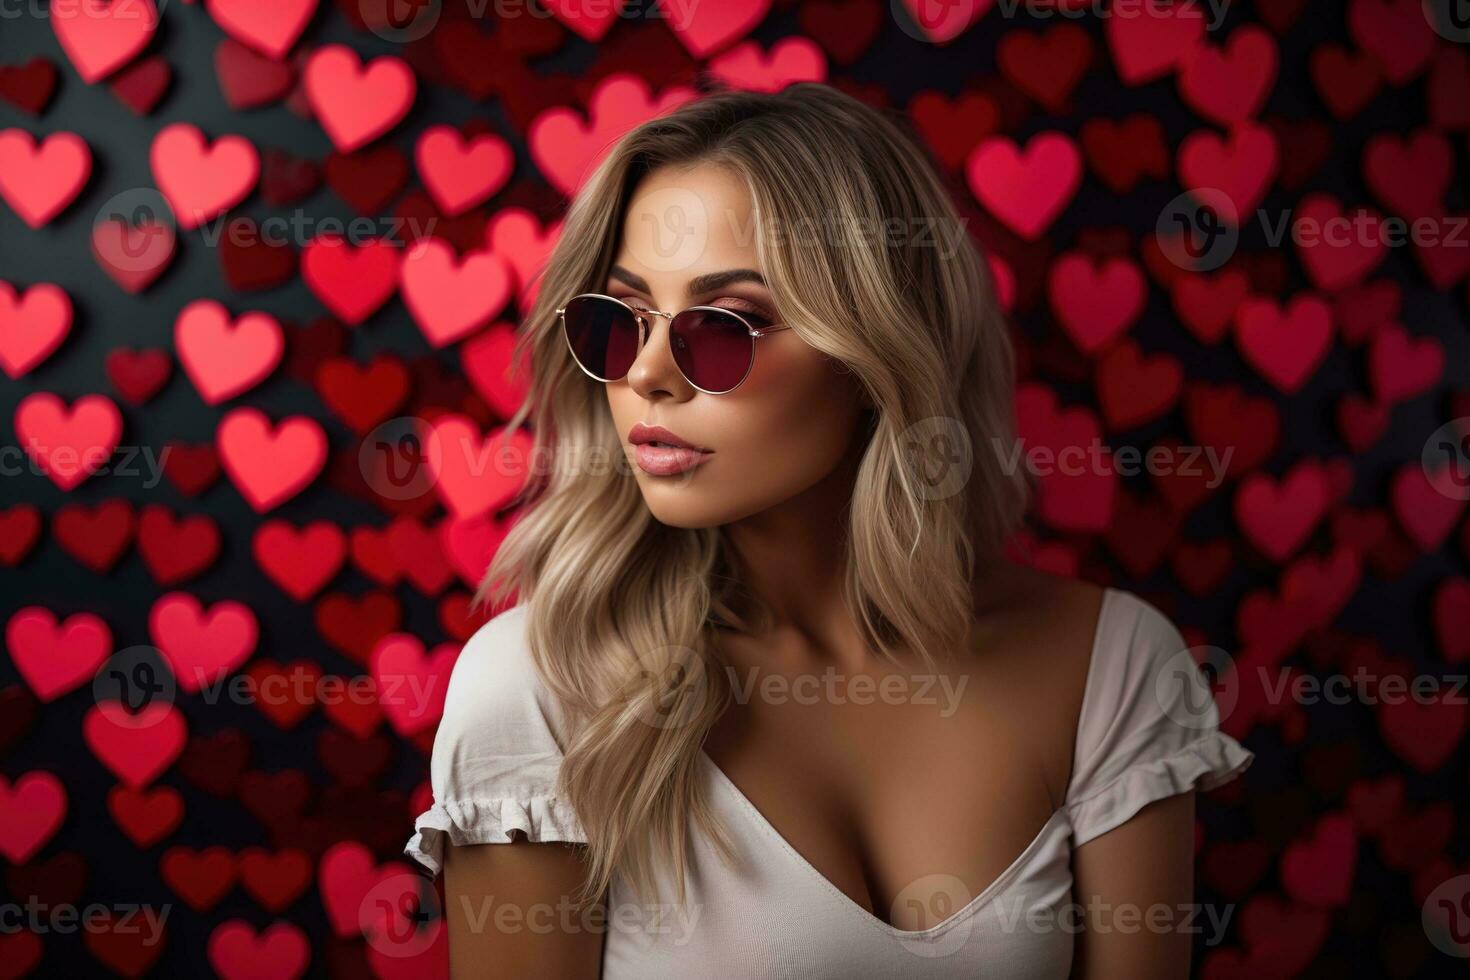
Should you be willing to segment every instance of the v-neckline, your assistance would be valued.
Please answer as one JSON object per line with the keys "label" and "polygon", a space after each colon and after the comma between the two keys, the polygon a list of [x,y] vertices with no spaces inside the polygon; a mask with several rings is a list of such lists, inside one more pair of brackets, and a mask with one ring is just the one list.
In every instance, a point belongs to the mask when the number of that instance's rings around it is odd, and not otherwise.
{"label": "v-neckline", "polygon": [[716,783],[722,786],[761,831],[774,840],[789,857],[822,887],[837,897],[839,903],[896,938],[921,939],[939,934],[967,918],[1010,881],[1024,864],[1045,841],[1058,817],[1064,813],[1064,807],[1056,809],[1029,842],[1004,870],[963,907],[929,928],[921,930],[903,930],[862,906],[810,863],[759,810],[708,754],[701,750],[701,758],[713,772]]}
{"label": "v-neckline", "polygon": [[[935,936],[970,917],[1011,880],[1046,840],[1058,818],[1065,814],[1066,802],[1057,807],[1023,849],[997,877],[983,888],[963,907],[927,929],[913,931],[900,929],[860,904],[824,875],[802,855],[750,800],[702,747],[699,754],[716,781],[749,817],[754,825],[773,840],[801,868],[823,888],[836,896],[840,904],[895,938],[920,939]],[[1097,656],[1114,589],[1105,586],[1100,600],[1084,685],[1084,692],[1079,714],[1085,716]]]}

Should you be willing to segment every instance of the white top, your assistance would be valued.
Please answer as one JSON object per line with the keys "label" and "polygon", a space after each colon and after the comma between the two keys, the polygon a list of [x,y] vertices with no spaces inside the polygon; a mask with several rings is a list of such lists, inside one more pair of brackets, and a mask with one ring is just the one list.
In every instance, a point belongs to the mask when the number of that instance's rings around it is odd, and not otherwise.
{"label": "white top", "polygon": [[[1158,609],[1130,592],[1109,588],[1104,594],[1077,732],[1073,773],[1063,805],[996,881],[929,930],[901,931],[856,904],[801,857],[709,758],[702,754],[714,812],[729,832],[741,861],[730,869],[697,829],[692,829],[693,864],[687,906],[644,907],[617,878],[611,889],[602,973],[607,980],[702,977],[860,978],[865,977],[1065,977],[1070,969],[1079,910],[1071,906],[1070,850],[1120,825],[1150,802],[1197,787],[1207,790],[1244,772],[1255,756],[1219,730],[1217,708],[1178,631]],[[419,816],[405,851],[437,876],[446,839],[453,845],[508,842],[516,829],[533,841],[586,841],[573,811],[554,792],[566,717],[538,678],[524,638],[525,605],[498,614],[469,640],[453,670],[430,764],[434,806]]]}

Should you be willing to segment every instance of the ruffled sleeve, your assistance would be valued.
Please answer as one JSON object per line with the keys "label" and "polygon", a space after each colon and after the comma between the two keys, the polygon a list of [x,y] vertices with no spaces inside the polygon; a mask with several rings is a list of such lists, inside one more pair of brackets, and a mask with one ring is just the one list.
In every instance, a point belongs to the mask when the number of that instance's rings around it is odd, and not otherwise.
{"label": "ruffled sleeve", "polygon": [[465,645],[450,675],[443,714],[433,742],[429,779],[435,804],[416,818],[414,834],[404,851],[436,876],[442,869],[444,846],[510,842],[516,830],[532,841],[585,842],[586,838],[571,808],[557,793],[557,778],[566,731],[564,714],[538,677],[525,639],[525,605],[502,612],[479,629]]}
{"label": "ruffled sleeve", "polygon": [[1206,791],[1232,779],[1249,767],[1255,756],[1219,728],[1219,712],[1209,686],[1180,632],[1157,608],[1129,592],[1109,588],[1105,594],[1078,727],[1073,774],[1064,807],[1072,824],[1074,848],[1115,828],[1151,802],[1196,788]]}

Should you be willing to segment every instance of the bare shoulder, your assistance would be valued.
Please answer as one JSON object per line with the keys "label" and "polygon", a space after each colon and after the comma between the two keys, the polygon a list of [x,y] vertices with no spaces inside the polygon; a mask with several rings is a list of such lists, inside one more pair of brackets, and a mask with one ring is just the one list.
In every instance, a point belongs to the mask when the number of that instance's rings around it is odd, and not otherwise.
{"label": "bare shoulder", "polygon": [[1027,728],[1028,736],[1043,763],[1054,798],[1060,799],[1069,780],[1077,731],[1106,590],[1101,586],[1010,564],[996,568],[976,584],[976,652],[988,683]]}
{"label": "bare shoulder", "polygon": [[1017,661],[1028,670],[1044,669],[1048,677],[1059,680],[1076,668],[1085,673],[1089,663],[1105,591],[1104,587],[1009,563],[996,568],[977,581],[975,590],[978,650],[1002,663]]}

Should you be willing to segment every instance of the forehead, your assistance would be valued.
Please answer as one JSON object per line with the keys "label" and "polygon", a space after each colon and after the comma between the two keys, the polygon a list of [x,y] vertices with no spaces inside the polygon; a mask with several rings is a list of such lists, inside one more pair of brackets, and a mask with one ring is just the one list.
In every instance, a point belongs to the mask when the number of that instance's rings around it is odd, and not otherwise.
{"label": "forehead", "polygon": [[646,175],[631,195],[623,225],[616,262],[651,282],[678,283],[704,272],[732,268],[758,268],[754,208],[744,180],[733,170],[715,164],[703,163],[684,167],[662,167]]}

